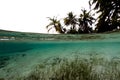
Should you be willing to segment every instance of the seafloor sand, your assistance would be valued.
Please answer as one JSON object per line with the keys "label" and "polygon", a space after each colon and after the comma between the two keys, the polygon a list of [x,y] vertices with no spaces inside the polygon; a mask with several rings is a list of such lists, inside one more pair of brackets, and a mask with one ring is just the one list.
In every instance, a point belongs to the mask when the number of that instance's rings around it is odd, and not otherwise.
{"label": "seafloor sand", "polygon": [[[119,80],[120,78],[120,77],[118,77],[116,78],[117,75],[120,75],[119,73],[114,76],[111,76],[114,74],[107,74],[107,72],[105,73],[107,67],[108,69],[108,73],[114,73],[111,71],[116,71],[120,72],[119,69],[114,67],[116,64],[118,68],[120,65],[120,41],[108,42],[106,40],[101,42],[102,41],[95,41],[87,41],[83,42],[79,41],[37,41],[1,41],[0,44],[0,80],[50,80],[50,79],[54,74],[54,78],[56,73],[57,78],[51,80],[92,80],[92,78],[90,79],[78,79],[75,77],[74,76],[75,79],[71,79],[72,77],[70,79],[66,78],[67,79],[58,78],[63,71],[60,72],[61,68],[61,64],[62,65],[66,65],[66,59],[69,63],[69,68],[65,68],[66,69],[72,70],[75,65],[77,64],[81,65],[81,63],[76,63],[78,62],[76,61],[81,62],[81,60],[86,60],[82,62],[86,64],[87,61],[87,65],[86,66],[92,65],[92,68],[93,73],[95,68],[96,70],[96,64],[97,64],[97,66],[102,66],[104,67],[100,67],[100,70],[103,71],[103,74],[109,77],[98,76],[102,79],[95,79],[98,80]],[[71,65],[70,61],[72,61],[75,63],[73,67],[71,67]],[[74,61],[75,58],[76,60],[76,57],[80,59],[80,60]],[[96,62],[92,62],[94,63],[88,62],[92,59],[92,61],[97,61]],[[117,60],[115,63],[111,61]],[[110,79],[110,76],[114,77],[112,78],[114,79]],[[43,72],[44,73],[39,73],[39,72]],[[92,64],[93,64],[95,65],[94,67]],[[64,68],[63,66],[62,66],[63,70]],[[97,71],[100,73],[101,75],[101,72]],[[76,69],[79,68],[78,66]],[[64,70],[66,73],[67,71]],[[99,62],[101,61],[102,59],[102,62]],[[84,72],[86,68],[85,67]],[[71,75],[69,74],[68,74],[69,76]],[[110,64],[113,63],[115,64]],[[77,71],[72,71],[75,72]],[[39,65],[39,69],[38,67]],[[32,78],[31,76],[32,74]]]}

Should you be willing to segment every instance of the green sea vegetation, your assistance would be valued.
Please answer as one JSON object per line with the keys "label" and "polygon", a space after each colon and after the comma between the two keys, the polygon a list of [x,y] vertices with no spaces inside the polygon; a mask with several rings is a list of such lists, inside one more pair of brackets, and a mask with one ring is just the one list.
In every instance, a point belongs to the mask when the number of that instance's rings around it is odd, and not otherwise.
{"label": "green sea vegetation", "polygon": [[8,57],[2,56],[0,56],[0,68],[2,68],[7,65],[9,60],[10,60],[10,57],[6,56]]}
{"label": "green sea vegetation", "polygon": [[41,63],[37,65],[33,71],[29,74],[23,77],[18,79],[19,80],[119,80],[120,78],[120,68],[119,70],[120,64],[120,58],[116,57],[114,57],[110,59],[105,58],[104,56],[101,56],[97,54],[95,55],[90,55],[86,57],[76,56],[75,57],[70,59],[66,58],[59,58],[61,57],[53,58],[51,59],[46,62]]}

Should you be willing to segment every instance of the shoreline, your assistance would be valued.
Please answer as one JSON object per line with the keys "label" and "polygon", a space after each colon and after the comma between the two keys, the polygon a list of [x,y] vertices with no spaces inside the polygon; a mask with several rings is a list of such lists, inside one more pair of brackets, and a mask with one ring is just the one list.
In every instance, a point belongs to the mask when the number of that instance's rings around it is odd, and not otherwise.
{"label": "shoreline", "polygon": [[7,40],[5,41],[10,40],[14,40],[12,41],[17,40],[22,40],[20,41],[25,40],[29,40],[44,41],[62,41],[60,40],[64,41],[62,40],[73,41],[90,41],[101,40],[101,41],[105,40],[109,40],[109,39],[113,40],[120,39],[120,34],[119,34],[120,32],[119,31],[113,32],[98,33],[84,34],[47,34],[35,33],[31,33],[17,32],[1,31],[0,34],[0,41],[2,41]]}

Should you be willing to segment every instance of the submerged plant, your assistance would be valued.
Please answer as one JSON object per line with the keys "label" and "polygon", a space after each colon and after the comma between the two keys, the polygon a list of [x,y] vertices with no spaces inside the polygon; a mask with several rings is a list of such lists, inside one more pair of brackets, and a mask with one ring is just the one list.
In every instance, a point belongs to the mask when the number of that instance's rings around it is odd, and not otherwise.
{"label": "submerged plant", "polygon": [[34,71],[29,74],[28,76],[24,77],[25,78],[20,80],[119,80],[120,78],[120,71],[119,67],[120,65],[119,61],[120,62],[119,58],[115,58],[110,60],[108,60],[103,57],[97,57],[100,55],[97,55],[93,56],[89,56],[89,58],[85,58],[79,57],[79,56],[72,59],[62,58],[54,58],[53,61],[53,63],[55,59],[56,63],[53,65],[52,61],[51,64],[47,65],[45,63],[44,68],[42,63],[42,68],[40,67],[36,67]]}

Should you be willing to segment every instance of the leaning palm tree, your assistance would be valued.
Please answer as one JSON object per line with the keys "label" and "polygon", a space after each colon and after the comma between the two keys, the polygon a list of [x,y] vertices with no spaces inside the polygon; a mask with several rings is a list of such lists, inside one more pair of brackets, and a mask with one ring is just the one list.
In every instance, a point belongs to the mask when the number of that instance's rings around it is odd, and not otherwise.
{"label": "leaning palm tree", "polygon": [[88,11],[84,9],[84,11],[82,8],[82,15],[81,13],[78,19],[79,30],[77,31],[80,33],[88,33],[92,32],[92,28],[90,28],[91,25],[92,27],[92,25],[95,20],[90,13],[92,11],[86,12]]}
{"label": "leaning palm tree", "polygon": [[67,26],[71,25],[70,26],[70,31],[67,33],[76,33],[77,32],[75,27],[77,23],[76,15],[72,15],[74,14],[71,12],[69,12],[67,17],[65,18],[64,19],[64,24]]}
{"label": "leaning palm tree", "polygon": [[[59,19],[58,21],[57,18],[53,17],[53,18],[48,17],[48,18],[51,22],[45,27],[48,28],[48,33],[52,28],[56,28],[54,29],[59,33],[64,33],[63,28],[62,30],[62,26]],[[50,27],[50,28],[49,29],[49,27]]]}

